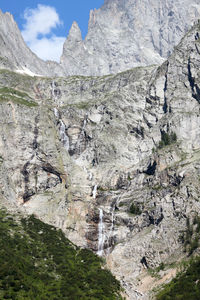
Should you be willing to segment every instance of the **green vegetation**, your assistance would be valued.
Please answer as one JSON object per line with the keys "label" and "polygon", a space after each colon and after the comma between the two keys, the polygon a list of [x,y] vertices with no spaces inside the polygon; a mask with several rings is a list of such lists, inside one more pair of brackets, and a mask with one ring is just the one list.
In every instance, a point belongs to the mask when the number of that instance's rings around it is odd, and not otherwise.
{"label": "green vegetation", "polygon": [[14,89],[13,88],[3,87],[4,88],[0,88],[0,102],[6,102],[10,101],[17,104],[24,105],[30,107],[34,107],[38,105],[37,103],[31,100],[30,99],[27,94]]}
{"label": "green vegetation", "polygon": [[141,211],[139,206],[133,203],[132,203],[129,210],[130,213],[135,215],[139,215],[143,212]]}
{"label": "green vegetation", "polygon": [[157,184],[157,185],[151,187],[152,190],[158,191],[162,189],[163,187],[161,185]]}
{"label": "green vegetation", "polygon": [[156,299],[159,300],[196,300],[200,299],[200,257],[191,260],[189,263],[169,284],[165,285],[163,289],[157,294]]}
{"label": "green vegetation", "polygon": [[75,106],[79,109],[84,109],[82,110],[86,109],[87,110],[91,105],[91,103],[87,102],[80,102],[73,105]]}
{"label": "green vegetation", "polygon": [[122,299],[120,295],[120,284],[108,270],[102,268],[103,261],[89,250],[85,249],[81,249],[72,244],[64,235],[62,231],[57,229],[52,226],[45,224],[32,216],[28,218],[16,221],[4,211],[0,210],[0,217],[0,299],[25,300],[56,300],[67,299],[71,300],[84,299],[103,299],[107,300]]}
{"label": "green vegetation", "polygon": [[98,189],[99,192],[105,192],[109,190],[107,187],[105,187],[99,186]]}
{"label": "green vegetation", "polygon": [[27,97],[29,96],[27,94],[14,89],[13,88],[3,87],[4,88],[0,88],[0,94],[9,94],[17,96],[22,98]]}
{"label": "green vegetation", "polygon": [[159,147],[157,148],[161,148],[160,149],[168,145],[170,145],[176,142],[177,140],[177,138],[176,133],[172,132],[168,134],[169,133],[163,132],[161,134],[161,141],[159,143]]}
{"label": "green vegetation", "polygon": [[127,179],[129,181],[133,180],[132,179],[130,175],[129,173]]}
{"label": "green vegetation", "polygon": [[165,265],[162,261],[159,266],[153,269],[154,268],[149,268],[148,271],[149,274],[153,277],[159,278],[160,277],[159,274],[160,271],[165,269]]}
{"label": "green vegetation", "polygon": [[186,230],[181,233],[180,239],[184,245],[184,251],[188,253],[189,257],[199,246],[200,232],[200,218],[199,216],[195,216],[191,225],[190,220],[188,217],[186,220]]}
{"label": "green vegetation", "polygon": [[127,204],[123,202],[120,202],[118,206],[121,207],[125,206]]}
{"label": "green vegetation", "polygon": [[[190,259],[190,261],[181,263],[182,268],[175,278],[160,291],[156,297],[157,300],[195,300],[200,299],[200,256]],[[189,218],[186,219],[186,230],[182,232],[180,238],[184,246],[184,251],[188,253],[188,256],[191,256],[195,250],[199,247],[200,231],[200,216],[195,216],[191,222]]]}

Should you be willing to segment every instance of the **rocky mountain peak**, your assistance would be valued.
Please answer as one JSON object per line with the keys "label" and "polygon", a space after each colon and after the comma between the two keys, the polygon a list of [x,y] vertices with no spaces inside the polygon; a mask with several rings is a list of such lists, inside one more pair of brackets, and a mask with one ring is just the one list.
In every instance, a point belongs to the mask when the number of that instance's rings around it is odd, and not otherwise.
{"label": "rocky mountain peak", "polygon": [[91,10],[88,25],[88,32],[85,39],[82,41],[81,31],[77,23],[73,23],[68,36],[64,44],[60,64],[53,62],[45,62],[40,59],[34,54],[30,50],[24,42],[20,32],[15,22],[9,13],[3,14],[1,11],[0,18],[0,46],[2,58],[0,62],[0,67],[15,70],[22,72],[27,69],[34,74],[49,76],[60,75],[58,76],[75,75],[103,75],[120,72],[138,66],[142,66],[162,63],[170,54],[185,33],[200,16],[200,4],[198,0],[167,0],[163,1],[145,0],[140,1],[130,0],[107,0],[100,9]]}
{"label": "rocky mountain peak", "polygon": [[98,75],[102,75],[119,72],[137,66],[141,66],[154,64],[158,64],[168,57],[174,47],[180,40],[184,34],[200,16],[200,3],[196,0],[174,0],[159,1],[147,0],[140,1],[128,0],[107,0],[101,8],[90,12],[90,16],[88,29],[88,33],[84,41],[77,48],[70,52],[70,43],[66,41],[65,48],[62,58],[64,65],[68,60],[68,68],[69,72],[75,74]]}
{"label": "rocky mountain peak", "polygon": [[[107,264],[122,283],[130,300],[149,300],[148,293],[155,283],[145,286],[145,278],[149,283],[149,274],[145,273],[146,268],[156,269],[161,263],[167,265],[174,263],[184,254],[180,235],[185,231],[187,218],[192,221],[200,212],[200,193],[199,189],[200,167],[200,71],[200,27],[197,23],[181,41],[167,61],[161,65],[136,68],[117,74],[108,76],[88,77],[77,76],[61,78],[31,77],[4,70],[0,71],[0,202],[14,211],[19,210],[25,214],[33,214],[44,221],[62,229],[70,240],[82,247],[87,247],[106,258]],[[95,17],[100,13],[96,10]]]}
{"label": "rocky mountain peak", "polygon": [[62,67],[56,63],[52,62],[46,62],[37,57],[28,47],[24,41],[22,37],[21,33],[16,23],[13,18],[13,16],[9,13],[2,13],[0,10],[0,69],[9,69],[23,74],[42,75],[48,76],[52,76],[58,73],[63,75]]}
{"label": "rocky mountain peak", "polygon": [[81,30],[80,29],[77,22],[75,21],[74,21],[69,32],[68,38],[67,39],[67,43],[76,42],[81,42],[82,40]]}
{"label": "rocky mountain peak", "polygon": [[[9,14],[0,14],[0,65],[2,69],[0,75],[0,204],[24,214],[33,214],[44,221],[62,229],[66,235],[74,244],[91,249],[106,259],[107,265],[122,283],[130,300],[144,300],[151,299],[148,294],[150,289],[157,286],[145,269],[158,270],[162,265],[166,266],[165,273],[159,273],[164,281],[171,274],[167,267],[172,268],[177,262],[200,236],[196,231],[194,220],[200,213],[200,192],[199,188],[200,170],[200,23],[196,24],[172,51],[173,46],[183,33],[199,15],[199,2],[194,0],[160,1],[147,0],[139,1],[105,1],[103,8],[91,12],[88,34],[82,42],[80,29],[76,23],[73,24],[64,48],[61,64],[52,65],[39,60],[26,46],[15,23],[10,18]],[[170,57],[163,64],[130,69],[116,74],[95,77],[75,76],[55,77],[55,69],[58,74],[103,74],[115,72],[135,65],[162,61],[172,50]],[[48,76],[30,76],[19,73],[25,67],[36,72],[47,72]],[[184,246],[184,237],[183,233],[187,233],[186,220],[194,227],[193,234]]]}
{"label": "rocky mountain peak", "polygon": [[[76,52],[77,54],[77,56],[79,56],[79,54],[84,53],[82,38],[81,31],[77,23],[77,22],[74,21],[69,32],[69,34],[64,44],[63,49],[63,53],[60,60],[61,64],[64,68],[68,74],[68,75],[75,74],[71,68],[72,65],[77,65],[82,62],[80,62],[78,57],[71,56],[71,53]],[[78,48],[78,53],[77,51]]]}

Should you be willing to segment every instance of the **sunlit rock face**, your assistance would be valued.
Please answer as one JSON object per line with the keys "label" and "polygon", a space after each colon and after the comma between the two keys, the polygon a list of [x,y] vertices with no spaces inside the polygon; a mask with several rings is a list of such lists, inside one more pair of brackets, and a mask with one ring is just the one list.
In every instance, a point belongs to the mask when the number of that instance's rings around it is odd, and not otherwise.
{"label": "sunlit rock face", "polygon": [[60,63],[53,62],[49,61],[45,62],[38,58],[26,45],[23,40],[20,32],[12,16],[8,13],[4,14],[0,11],[0,46],[1,50],[0,59],[0,68],[9,68],[23,74],[50,76],[85,75],[93,75],[97,76],[111,74],[124,71],[133,67],[160,64],[167,58],[183,36],[187,31],[198,19],[200,15],[200,5],[198,0],[156,0],[144,0],[140,1],[130,0],[111,0],[105,2],[101,8],[90,12],[88,27],[88,34],[83,41],[78,23],[73,22],[71,29],[64,45]]}
{"label": "sunlit rock face", "polygon": [[156,0],[145,0],[141,1],[129,0],[110,0],[105,2],[101,8],[90,12],[90,16],[88,28],[88,33],[84,41],[82,41],[79,28],[76,23],[73,24],[68,38],[65,43],[61,62],[65,69],[70,74],[95,75],[102,75],[120,72],[136,66],[141,66],[155,64],[159,64],[166,59],[186,32],[200,16],[200,5],[198,0]]}
{"label": "sunlit rock face", "polygon": [[[178,38],[178,33],[187,29],[193,17],[198,17],[198,3],[194,3],[189,6],[190,12],[186,17],[182,8],[188,1],[158,2],[139,9],[142,1],[113,1],[109,0],[101,9],[91,13],[88,37],[82,42],[79,26],[74,22],[64,49],[61,65],[42,62],[26,47],[10,14],[1,15],[0,32],[1,65],[0,76],[0,204],[5,205],[13,211],[18,210],[24,214],[33,214],[42,220],[61,228],[69,239],[80,246],[89,248],[106,259],[107,265],[120,280],[126,291],[127,299],[150,299],[150,290],[154,287],[145,276],[145,268],[156,268],[162,263],[170,263],[178,260],[183,254],[183,247],[180,237],[186,227],[186,218],[192,219],[200,212],[199,191],[200,163],[200,27],[198,23],[188,32],[166,61],[158,66],[154,65],[134,68],[121,73],[104,76],[63,76],[72,71],[76,74],[101,74],[122,70],[123,62],[116,53],[111,70],[106,69],[107,59],[114,46],[121,51],[115,43],[106,44],[109,28],[116,28],[112,36],[118,37],[119,29],[123,31],[118,42],[124,39],[124,51],[135,45],[131,42],[132,26],[139,28],[136,15],[131,14],[129,27],[124,11],[135,11],[138,6],[138,16],[145,12],[146,18],[160,24],[156,18],[150,17],[157,13],[158,4],[163,29],[171,23],[172,29],[164,39],[160,39],[159,55],[165,58],[171,50],[170,43]],[[147,33],[137,38],[137,42],[146,43],[145,49],[154,49]],[[66,61],[70,50],[77,58],[76,67],[70,68],[74,59]],[[185,21],[180,21],[179,28],[184,23],[184,30],[172,26],[184,15]],[[101,44],[107,52],[93,45],[98,41],[97,37],[102,37]],[[6,36],[6,23],[9,24],[10,35]],[[155,32],[153,45],[157,45],[158,36]],[[88,38],[96,29],[96,35],[93,40]],[[127,38],[124,32],[128,29],[130,33]],[[104,24],[108,15],[111,21]],[[175,18],[173,23],[168,22],[170,18]],[[97,59],[92,60],[99,50]],[[143,52],[140,60],[146,58]],[[107,26],[104,37],[102,31]],[[83,59],[87,59],[87,69]],[[134,54],[131,61],[134,67]],[[148,22],[142,17],[142,23]],[[87,44],[91,46],[89,54]],[[140,26],[142,32],[146,27]]]}
{"label": "sunlit rock face", "polygon": [[61,67],[58,63],[54,62],[46,62],[40,59],[28,48],[23,39],[20,31],[11,14],[7,13],[3,14],[0,10],[0,69],[9,69],[17,72],[23,74],[27,74],[31,76],[45,75],[46,76],[53,76],[59,74],[64,74]]}
{"label": "sunlit rock face", "polygon": [[69,77],[34,77],[4,70],[0,70],[0,188],[1,202],[10,209],[34,215],[46,222],[61,228],[75,244],[92,249],[97,254],[106,258],[108,266],[121,281],[126,290],[129,299],[149,299],[149,290],[153,287],[144,285],[143,276],[145,269],[157,267],[160,263],[176,261],[184,253],[179,234],[185,229],[187,216],[191,218],[200,212],[199,191],[200,159],[200,89],[199,72],[200,68],[199,43],[200,31],[198,23],[184,38],[166,62],[159,66],[140,67],[114,75],[94,77],[73,76]]}

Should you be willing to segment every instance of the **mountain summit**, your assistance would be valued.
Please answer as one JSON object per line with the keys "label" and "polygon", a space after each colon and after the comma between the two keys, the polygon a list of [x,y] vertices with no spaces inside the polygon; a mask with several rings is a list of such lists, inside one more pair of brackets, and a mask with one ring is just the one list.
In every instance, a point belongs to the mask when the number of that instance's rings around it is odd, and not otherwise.
{"label": "mountain summit", "polygon": [[193,24],[200,16],[200,4],[198,0],[156,0],[144,0],[140,1],[136,0],[106,0],[101,8],[97,10],[91,10],[89,20],[88,29],[88,33],[84,41],[82,40],[81,33],[78,24],[74,22],[64,45],[60,64],[53,62],[44,62],[31,52],[24,42],[18,28],[11,15],[7,13],[5,14],[0,13],[0,42],[1,56],[0,67],[5,69],[5,67],[23,72],[48,76],[85,75],[93,75],[97,76],[120,72],[138,66],[142,66],[155,64],[159,64],[167,58],[183,36]]}
{"label": "mountain summit", "polygon": [[[168,60],[161,65],[136,68],[115,75],[92,77],[77,76],[61,77],[32,77],[5,70],[0,70],[0,206],[4,205],[14,212],[19,211],[24,214],[33,214],[40,219],[63,230],[67,237],[75,244],[84,248],[89,248],[106,259],[107,265],[121,282],[130,300],[150,300],[149,292],[157,283],[150,276],[146,269],[158,271],[165,267],[165,273],[159,273],[163,280],[168,279],[176,270],[168,270],[167,266],[175,266],[180,258],[196,249],[200,236],[200,229],[196,233],[197,218],[200,214],[200,192],[199,187],[200,169],[200,25],[198,22],[187,34],[170,56]],[[190,229],[189,243],[186,235]],[[78,26],[74,24],[75,30],[79,32]]]}
{"label": "mountain summit", "polygon": [[90,12],[88,29],[88,33],[83,43],[78,44],[74,41],[74,48],[68,40],[65,43],[62,58],[62,63],[68,66],[68,70],[70,74],[95,75],[102,75],[120,72],[136,66],[141,66],[154,64],[158,64],[168,57],[171,52],[191,26],[200,17],[200,3],[196,0],[156,0],[146,0],[140,1],[136,0],[106,0],[101,8]]}
{"label": "mountain summit", "polygon": [[55,67],[54,62],[52,62],[50,67],[50,63],[44,61],[38,58],[28,47],[25,43],[23,39],[20,31],[16,23],[13,18],[13,16],[9,13],[3,14],[0,10],[0,69],[8,69],[22,73],[28,73],[34,75],[34,74],[43,75],[53,75]]}
{"label": "mountain summit", "polygon": [[[87,37],[83,41],[78,24],[74,22],[64,47],[61,63],[45,62],[36,57],[26,46],[14,21],[10,14],[0,14],[0,203],[0,207],[5,206],[14,213],[18,212],[23,215],[31,214],[45,222],[60,228],[74,245],[90,249],[106,260],[107,266],[120,281],[129,300],[150,300],[153,292],[162,284],[174,276],[183,258],[199,253],[200,245],[200,83],[200,21],[192,27],[170,54],[171,49],[184,32],[199,15],[199,6],[197,2],[181,1],[132,0],[121,1],[107,0],[102,8],[91,12]],[[43,284],[50,279],[45,274],[49,273],[53,291],[55,286],[62,290],[66,285],[65,278],[57,273],[54,259],[59,262],[59,271],[68,270],[61,259],[64,254],[60,243],[55,242],[56,236],[48,238],[48,231],[32,217],[30,225],[37,224],[37,235],[28,227],[31,240],[34,234],[37,242],[31,266],[39,267],[39,273],[45,275]],[[89,289],[90,283],[96,289],[83,299],[103,299],[100,289],[109,288],[100,270],[94,273],[95,262],[80,256],[81,252],[77,248],[78,252],[74,252],[75,264],[71,258],[69,262],[72,273],[67,273],[67,287],[75,282],[77,287],[76,292]],[[17,298],[10,293],[17,285],[20,292],[19,276],[13,286],[13,276],[24,273],[11,272],[4,263],[0,277],[0,298],[3,299],[5,289],[10,290],[7,299]],[[118,71],[140,64],[152,64],[171,54],[163,64],[129,69],[123,72],[106,76],[65,76],[69,74],[104,74]],[[29,238],[21,249],[22,239],[8,228],[13,246],[15,240],[20,241],[18,249],[22,254],[30,248]],[[18,261],[18,254],[6,249],[3,257],[13,257]],[[52,250],[45,259],[43,237]],[[97,275],[102,287],[96,288],[92,281]],[[27,267],[26,258],[20,266],[25,266],[29,276],[32,267]],[[88,266],[89,277],[87,282],[83,270]],[[200,291],[196,278],[193,283],[194,289]],[[80,283],[77,277],[76,270],[80,270]],[[62,285],[54,285],[57,278]],[[48,75],[30,77],[30,74]],[[41,265],[46,273],[40,273]],[[120,299],[116,296],[107,299]],[[42,300],[46,298],[37,293]],[[43,249],[37,248],[42,243]],[[29,280],[27,285],[33,286]],[[183,299],[191,299],[190,295]]]}

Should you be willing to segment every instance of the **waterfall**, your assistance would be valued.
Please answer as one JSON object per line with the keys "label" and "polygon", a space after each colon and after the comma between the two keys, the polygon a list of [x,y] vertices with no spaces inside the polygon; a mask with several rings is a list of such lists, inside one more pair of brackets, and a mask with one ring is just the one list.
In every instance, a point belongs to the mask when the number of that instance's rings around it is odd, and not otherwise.
{"label": "waterfall", "polygon": [[55,82],[53,79],[52,84],[52,97],[54,100],[58,100],[57,99],[55,91]]}
{"label": "waterfall", "polygon": [[87,119],[84,119],[83,125],[82,128],[82,132],[83,134],[87,123]]}
{"label": "waterfall", "polygon": [[52,109],[54,110],[54,114],[57,119],[59,119],[59,113],[57,108]]}
{"label": "waterfall", "polygon": [[88,176],[88,180],[91,181],[93,177],[93,175],[91,171],[90,173],[84,165],[83,169],[85,172],[85,174],[86,172]]}
{"label": "waterfall", "polygon": [[97,193],[97,185],[95,185],[93,189],[92,194],[92,195],[95,200]]}
{"label": "waterfall", "polygon": [[98,248],[97,255],[102,256],[104,251],[105,234],[104,233],[105,226],[103,220],[103,209],[101,208],[99,208],[99,216],[98,233]]}
{"label": "waterfall", "polygon": [[[105,221],[104,223],[105,215],[104,217],[105,211],[104,212],[102,208],[99,208],[99,214],[98,233],[98,248],[97,255],[101,256],[104,255],[108,255],[112,249],[113,243],[112,236],[113,238],[114,222],[114,217],[115,206],[112,206],[109,214],[111,218],[111,222],[108,228],[108,225],[107,220],[105,224]],[[108,218],[106,215],[106,220]]]}
{"label": "waterfall", "polygon": [[91,181],[93,177],[93,175],[90,171],[89,174],[88,179]]}
{"label": "waterfall", "polygon": [[60,120],[60,134],[61,140],[63,144],[65,149],[68,151],[69,151],[69,139],[67,135],[66,134],[65,129],[66,129],[65,125],[61,119]]}
{"label": "waterfall", "polygon": [[69,143],[69,138],[67,134],[66,133],[66,127],[64,123],[60,117],[59,112],[57,108],[54,108],[54,110],[53,108],[54,114],[56,118],[57,119],[58,119],[59,126],[60,124],[59,130],[61,141],[63,144],[64,148],[68,151],[69,151],[70,144]]}
{"label": "waterfall", "polygon": [[[57,108],[53,108],[54,114],[60,125],[59,131],[60,133],[60,137],[65,149],[68,151],[69,151],[69,138],[66,133],[66,128],[64,123],[60,117],[59,113]],[[52,81],[52,98],[55,100],[57,100],[57,96],[55,92],[55,83],[56,82]]]}

